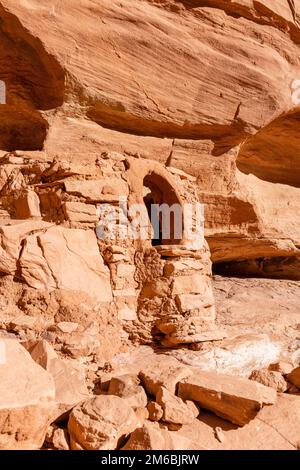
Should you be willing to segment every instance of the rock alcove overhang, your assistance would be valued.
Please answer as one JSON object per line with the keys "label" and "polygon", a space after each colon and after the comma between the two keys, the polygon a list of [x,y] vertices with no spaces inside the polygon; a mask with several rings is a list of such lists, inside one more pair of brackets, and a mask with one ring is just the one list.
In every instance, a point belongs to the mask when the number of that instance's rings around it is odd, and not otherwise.
{"label": "rock alcove overhang", "polygon": [[5,83],[6,92],[5,103],[0,105],[0,149],[9,151],[18,150],[38,150],[42,149],[49,125],[42,112],[56,108],[63,104],[65,88],[65,72],[54,57],[46,51],[41,41],[32,35],[23,26],[17,17],[10,13],[0,4],[0,80]]}
{"label": "rock alcove overhang", "polygon": [[241,148],[237,158],[237,167],[243,172],[247,174],[251,173],[263,180],[273,183],[279,183],[300,188],[300,160],[299,156],[300,134],[300,108],[298,107],[287,113],[282,115],[265,126],[254,135],[247,138]]}

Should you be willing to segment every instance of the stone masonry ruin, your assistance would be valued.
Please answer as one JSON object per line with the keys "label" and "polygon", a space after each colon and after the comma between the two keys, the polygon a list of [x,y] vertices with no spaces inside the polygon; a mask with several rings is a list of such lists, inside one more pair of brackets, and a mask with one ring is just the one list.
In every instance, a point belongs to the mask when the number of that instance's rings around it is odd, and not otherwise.
{"label": "stone masonry ruin", "polygon": [[[174,218],[171,213],[170,239],[162,239],[154,246],[150,234],[148,240],[110,238],[96,239],[99,208],[110,206],[120,211],[119,198],[128,198],[128,213],[134,204],[145,204],[144,188],[151,193],[154,204],[165,204],[170,207],[177,203],[182,207],[190,192],[186,185],[193,185],[193,178],[179,171],[168,170],[158,163],[127,157],[117,153],[103,154],[90,169],[61,162],[48,162],[43,159],[31,159],[12,153],[2,158],[0,170],[2,175],[1,196],[1,234],[2,246],[7,247],[5,259],[1,258],[0,272],[24,282],[33,289],[52,292],[56,290],[79,291],[88,295],[92,304],[99,302],[115,315],[122,326],[130,335],[130,339],[148,343],[156,340],[165,346],[195,342],[216,338],[214,301],[211,284],[211,265],[209,251],[202,233],[196,234],[196,245],[185,238],[182,215],[182,238],[174,238]],[[89,260],[84,269],[77,260],[84,252]],[[101,254],[105,262],[101,261]]]}
{"label": "stone masonry ruin", "polygon": [[0,450],[116,450],[116,464],[121,450],[168,450],[168,460],[175,450],[295,450],[300,448],[300,161],[299,157],[300,85],[300,0],[79,0],[0,0]]}

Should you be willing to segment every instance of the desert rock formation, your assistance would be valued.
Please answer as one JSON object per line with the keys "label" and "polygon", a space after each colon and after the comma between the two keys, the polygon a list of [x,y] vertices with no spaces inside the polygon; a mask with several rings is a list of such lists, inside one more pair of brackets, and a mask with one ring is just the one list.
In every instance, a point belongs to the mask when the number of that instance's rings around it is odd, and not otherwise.
{"label": "desert rock formation", "polygon": [[[0,449],[228,449],[296,449],[300,447],[299,381],[300,207],[299,124],[300,114],[300,1],[201,0],[0,0],[0,219]],[[169,234],[164,231],[165,212],[151,212],[154,205],[180,209],[180,223],[174,210],[170,217]],[[288,426],[292,416],[294,428]]]}

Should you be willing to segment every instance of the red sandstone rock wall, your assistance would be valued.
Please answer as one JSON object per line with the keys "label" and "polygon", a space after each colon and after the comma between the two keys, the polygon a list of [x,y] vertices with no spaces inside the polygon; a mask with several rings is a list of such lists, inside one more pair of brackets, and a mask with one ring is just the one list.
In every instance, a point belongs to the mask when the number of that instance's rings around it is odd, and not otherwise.
{"label": "red sandstone rock wall", "polygon": [[[299,162],[300,80],[300,0],[0,0],[0,376],[0,448],[111,449],[246,449],[295,449],[299,447],[299,360],[300,166]],[[115,208],[120,196],[128,197],[128,207],[144,200],[143,188],[153,185],[165,203],[205,203],[205,244],[194,243],[184,239],[157,247],[131,239],[97,239],[95,228],[102,205]],[[269,277],[273,280],[234,279],[230,276]],[[168,354],[157,354],[152,345],[168,348]],[[213,272],[230,278],[212,277]]]}
{"label": "red sandstone rock wall", "polygon": [[183,170],[197,177],[200,199],[207,204],[207,234],[214,261],[223,261],[265,257],[289,257],[292,264],[299,251],[298,208],[299,204],[298,111],[292,99],[292,82],[299,78],[299,2],[281,1],[132,1],[52,1],[16,1],[2,0],[1,5],[1,77],[7,84],[7,105],[0,108],[1,146],[3,150],[44,150],[49,158],[64,156],[73,161],[91,162],[99,152],[113,150],[139,155]]}

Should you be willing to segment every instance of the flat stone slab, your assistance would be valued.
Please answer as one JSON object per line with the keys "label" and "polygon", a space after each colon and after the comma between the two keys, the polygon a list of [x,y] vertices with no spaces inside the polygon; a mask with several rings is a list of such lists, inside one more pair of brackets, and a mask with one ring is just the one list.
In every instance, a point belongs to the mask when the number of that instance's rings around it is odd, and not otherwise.
{"label": "flat stone slab", "polygon": [[255,417],[260,409],[265,405],[270,405],[275,403],[277,394],[275,390],[250,380],[212,372],[202,371],[178,383],[178,396],[185,400],[192,400],[200,404],[201,407],[212,411],[219,416],[235,424],[242,426],[246,424]]}

